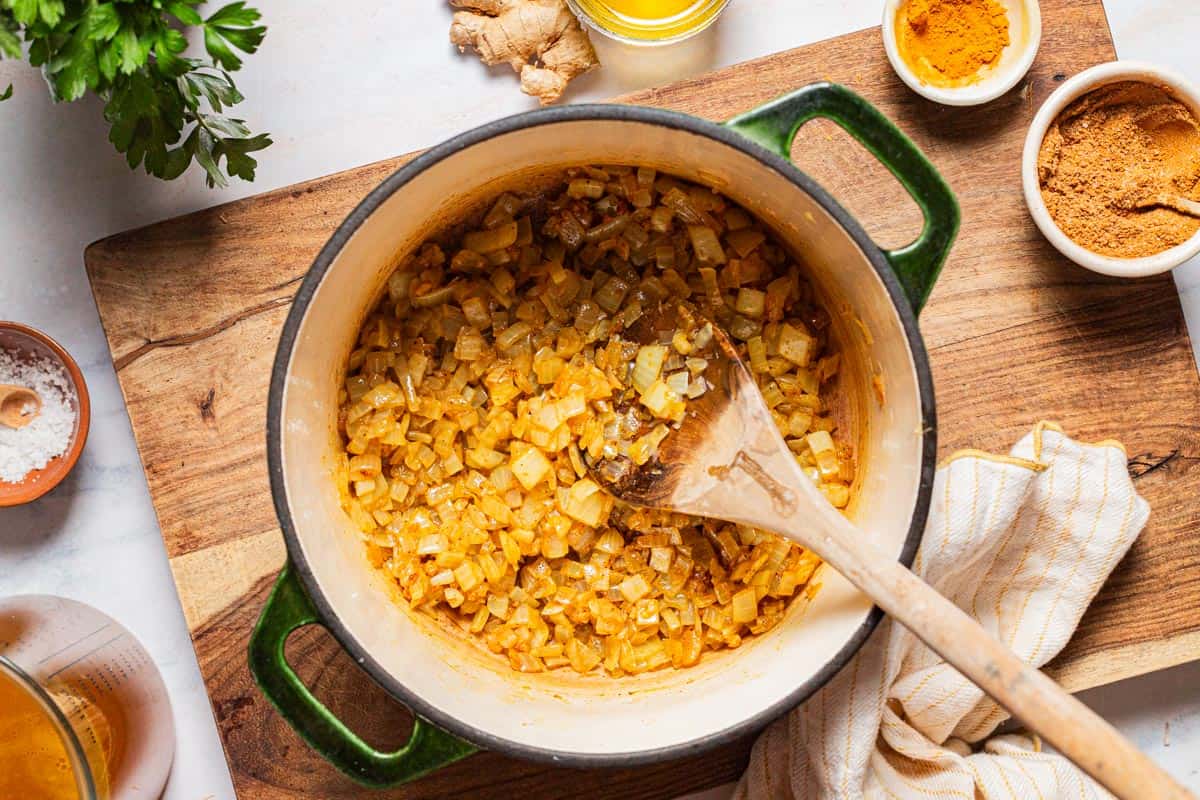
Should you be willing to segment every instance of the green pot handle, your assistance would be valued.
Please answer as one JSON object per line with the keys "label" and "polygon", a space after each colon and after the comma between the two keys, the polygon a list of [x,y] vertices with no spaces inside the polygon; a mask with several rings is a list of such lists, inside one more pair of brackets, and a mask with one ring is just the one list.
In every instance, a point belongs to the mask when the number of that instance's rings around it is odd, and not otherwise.
{"label": "green pot handle", "polygon": [[379,752],[358,737],[312,694],[285,660],[284,646],[287,638],[297,628],[322,621],[289,562],[283,569],[268,599],[250,640],[249,667],[262,692],[296,731],[315,751],[340,770],[363,785],[378,788],[410,782],[476,752],[477,748],[445,732],[419,717],[414,717],[414,727],[409,742],[400,750],[390,753]]}
{"label": "green pot handle", "polygon": [[960,222],[960,209],[951,189],[929,161],[906,135],[865,99],[841,85],[824,82],[809,85],[728,121],[726,126],[777,154],[790,159],[792,143],[799,128],[813,118],[822,117],[832,120],[853,136],[890,170],[920,207],[924,217],[924,226],[918,237],[908,246],[882,252],[895,272],[915,312],[919,313],[930,293],[954,241]]}

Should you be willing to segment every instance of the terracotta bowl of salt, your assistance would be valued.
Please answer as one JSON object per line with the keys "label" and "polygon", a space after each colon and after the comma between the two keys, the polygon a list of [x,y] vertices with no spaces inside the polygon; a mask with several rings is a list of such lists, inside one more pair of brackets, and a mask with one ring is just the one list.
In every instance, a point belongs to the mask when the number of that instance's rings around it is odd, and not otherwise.
{"label": "terracotta bowl of salt", "polygon": [[[57,486],[74,467],[85,444],[90,424],[90,404],[88,390],[78,365],[66,350],[49,336],[33,328],[13,322],[0,321],[0,372],[15,367],[26,382],[50,387],[45,393],[41,415],[58,414],[59,420],[46,419],[47,424],[35,428],[36,420],[20,430],[0,429],[0,507],[16,506],[36,500]],[[61,429],[64,405],[73,417],[73,427],[64,439]],[[62,449],[46,461],[40,456]],[[25,471],[25,464],[41,464]]]}

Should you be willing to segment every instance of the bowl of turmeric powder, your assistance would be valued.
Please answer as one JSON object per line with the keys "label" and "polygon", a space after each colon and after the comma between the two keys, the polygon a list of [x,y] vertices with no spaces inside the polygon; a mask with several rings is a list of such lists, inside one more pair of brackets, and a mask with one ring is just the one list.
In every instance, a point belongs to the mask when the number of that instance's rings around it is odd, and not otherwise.
{"label": "bowl of turmeric powder", "polygon": [[1168,271],[1200,253],[1200,90],[1178,74],[1147,63],[1111,62],[1090,68],[1066,81],[1048,98],[1035,116],[1024,145],[1022,169],[1023,192],[1033,220],[1055,248],[1079,265],[1102,274],[1121,277],[1144,277]]}
{"label": "bowl of turmeric powder", "polygon": [[903,82],[923,97],[945,105],[968,106],[983,104],[999,97],[1014,87],[1030,69],[1040,45],[1041,15],[1038,0],[886,0],[882,25],[883,39],[889,61]]}

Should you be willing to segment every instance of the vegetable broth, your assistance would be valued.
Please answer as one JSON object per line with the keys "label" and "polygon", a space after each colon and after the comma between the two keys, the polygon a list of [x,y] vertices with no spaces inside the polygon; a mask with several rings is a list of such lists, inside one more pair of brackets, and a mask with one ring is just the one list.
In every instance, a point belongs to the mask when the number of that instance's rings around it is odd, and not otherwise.
{"label": "vegetable broth", "polygon": [[175,747],[170,705],[164,687],[151,659],[135,638],[115,621],[90,606],[55,596],[23,595],[0,600],[0,799],[77,797],[75,793],[64,794],[38,790],[13,791],[9,782],[27,779],[7,772],[9,762],[28,762],[31,777],[48,771],[37,766],[48,760],[47,748],[31,749],[34,737],[24,734],[40,725],[38,715],[18,711],[12,699],[22,693],[35,705],[21,704],[48,716],[42,721],[62,732],[66,755],[77,776],[79,792],[86,800],[114,798],[125,800],[150,800],[158,797],[165,782]]}
{"label": "vegetable broth", "polygon": [[0,798],[38,798],[46,800],[75,800],[79,797],[75,777],[66,748],[57,727],[49,714],[26,689],[4,673],[0,672],[0,779]]}

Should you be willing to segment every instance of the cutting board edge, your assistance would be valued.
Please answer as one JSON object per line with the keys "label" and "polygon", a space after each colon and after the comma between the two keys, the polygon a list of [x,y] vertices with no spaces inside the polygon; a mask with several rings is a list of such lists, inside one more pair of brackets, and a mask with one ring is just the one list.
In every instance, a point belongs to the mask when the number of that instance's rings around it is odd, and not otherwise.
{"label": "cutting board edge", "polygon": [[1152,658],[1146,658],[1146,642],[1140,642],[1107,649],[1076,658],[1064,669],[1056,669],[1051,666],[1046,671],[1067,690],[1074,693],[1107,686],[1194,661],[1196,653],[1200,651],[1200,626],[1194,630],[1169,638],[1156,640]]}

